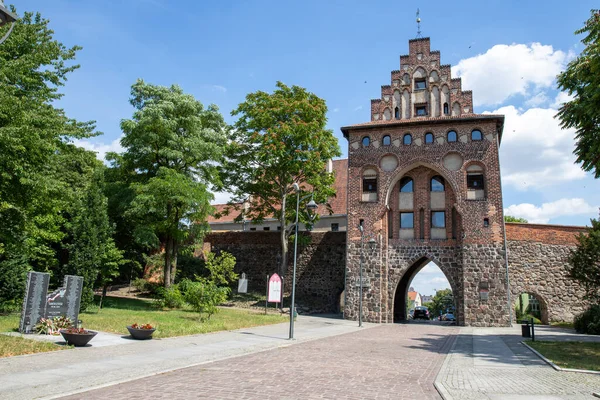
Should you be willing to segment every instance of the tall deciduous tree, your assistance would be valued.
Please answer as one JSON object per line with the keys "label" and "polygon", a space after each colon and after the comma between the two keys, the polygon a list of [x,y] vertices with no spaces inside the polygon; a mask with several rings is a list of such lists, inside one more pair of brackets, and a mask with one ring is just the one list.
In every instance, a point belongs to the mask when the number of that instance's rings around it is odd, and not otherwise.
{"label": "tall deciduous tree", "polygon": [[595,178],[600,178],[600,43],[600,10],[592,10],[591,15],[583,27],[574,33],[587,35],[581,40],[585,47],[579,56],[570,62],[566,70],[558,75],[558,87],[573,97],[571,101],[564,103],[559,109],[557,116],[560,120],[561,128],[575,128],[577,132],[576,137],[576,147],[574,151],[577,157],[577,162],[582,164],[583,171],[593,171]]}
{"label": "tall deciduous tree", "polygon": [[[81,168],[78,173],[79,178],[86,176],[88,167],[94,164],[94,154],[77,152],[77,156],[67,165],[58,162],[66,154],[74,154],[73,146],[67,143],[73,138],[83,138],[95,135],[92,123],[80,123],[68,118],[61,109],[57,109],[52,104],[62,96],[58,90],[65,84],[68,74],[79,67],[71,63],[80,48],[76,46],[68,48],[53,38],[53,31],[48,28],[48,20],[43,19],[40,14],[26,13],[16,22],[10,36],[0,47],[0,207],[0,272],[0,302],[20,297],[24,288],[25,271],[30,267],[43,272],[57,267],[56,249],[65,234],[64,224],[68,215],[66,209],[70,202],[70,197],[76,189],[66,177],[73,177],[58,170]],[[9,26],[0,28],[0,36],[4,36]]]}
{"label": "tall deciduous tree", "polygon": [[570,277],[578,281],[586,292],[586,297],[595,303],[600,304],[600,220],[592,219],[591,226],[586,233],[582,233],[577,237],[578,243],[577,248],[571,252],[569,262],[566,266]]}
{"label": "tall deciduous tree", "polygon": [[164,250],[164,283],[166,288],[174,281],[178,254],[181,244],[188,240],[200,240],[202,231],[206,228],[206,217],[211,210],[210,201],[214,196],[207,190],[209,186],[218,182],[216,163],[220,161],[225,143],[227,127],[217,107],[213,105],[206,108],[192,96],[183,92],[179,86],[166,87],[148,84],[139,79],[132,87],[130,103],[136,108],[132,120],[123,120],[120,125],[125,135],[121,142],[126,151],[120,156],[113,154],[109,155],[114,167],[120,168],[123,176],[131,189],[133,197],[130,202],[127,213],[137,221],[135,234],[139,242]]}
{"label": "tall deciduous tree", "polygon": [[507,222],[524,223],[528,223],[528,220],[524,218],[520,217],[516,217],[509,215],[505,215],[504,217],[504,221]]}
{"label": "tall deciduous tree", "polygon": [[[272,216],[279,221],[281,233],[281,258],[280,273],[285,273],[287,266],[288,240],[293,230],[288,224],[295,219],[295,199],[294,184],[298,184],[301,189],[300,196],[305,198],[302,209],[308,200],[306,194],[313,192],[316,203],[326,203],[329,198],[335,195],[333,173],[326,173],[326,164],[328,160],[341,155],[340,148],[332,131],[325,128],[327,107],[324,100],[298,86],[289,87],[277,81],[277,89],[271,94],[261,91],[247,95],[246,100],[232,112],[232,116],[239,116],[228,147],[226,160],[222,166],[222,177],[226,188],[234,195],[230,203],[231,207],[238,210],[243,203],[243,213],[237,216],[238,220],[244,218],[259,222]],[[300,221],[307,222],[306,215],[300,214]]]}

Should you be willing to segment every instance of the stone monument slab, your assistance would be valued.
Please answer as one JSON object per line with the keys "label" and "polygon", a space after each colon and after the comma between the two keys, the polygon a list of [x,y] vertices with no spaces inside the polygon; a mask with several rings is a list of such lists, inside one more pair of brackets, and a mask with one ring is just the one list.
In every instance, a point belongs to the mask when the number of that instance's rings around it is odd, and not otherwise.
{"label": "stone monument slab", "polygon": [[38,321],[46,315],[46,296],[48,288],[50,275],[47,273],[32,272],[28,272],[25,296],[24,298],[20,322],[19,329],[20,333],[31,333]]}

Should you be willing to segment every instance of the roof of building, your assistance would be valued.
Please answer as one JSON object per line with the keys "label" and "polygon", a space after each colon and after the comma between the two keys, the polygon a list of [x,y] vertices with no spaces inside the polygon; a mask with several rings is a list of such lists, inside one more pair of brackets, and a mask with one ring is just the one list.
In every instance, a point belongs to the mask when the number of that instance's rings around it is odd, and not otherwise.
{"label": "roof of building", "polygon": [[[332,171],[335,175],[334,188],[336,192],[336,196],[330,199],[329,202],[333,214],[338,215],[345,215],[347,211],[347,194],[348,172],[348,159],[332,160]],[[231,222],[239,215],[241,211],[241,204],[237,204],[240,208],[239,210],[231,209],[229,214],[218,219],[213,216],[207,217],[207,222],[212,223],[222,223]],[[212,214],[222,213],[227,209],[228,205],[226,204],[217,204],[213,206],[216,212]],[[319,205],[318,212],[320,216],[329,215],[329,211],[325,205]]]}
{"label": "roof of building", "polygon": [[419,117],[407,119],[378,120],[361,123],[342,127],[341,130],[345,138],[348,138],[349,131],[353,130],[364,129],[379,128],[383,126],[387,127],[432,124],[448,123],[450,121],[463,122],[467,122],[486,119],[496,120],[499,126],[501,135],[505,117],[504,115],[490,114],[465,114],[458,116],[423,117]]}
{"label": "roof of building", "polygon": [[411,301],[415,301],[417,297],[418,293],[419,292],[413,291],[409,291],[408,294],[408,299]]}

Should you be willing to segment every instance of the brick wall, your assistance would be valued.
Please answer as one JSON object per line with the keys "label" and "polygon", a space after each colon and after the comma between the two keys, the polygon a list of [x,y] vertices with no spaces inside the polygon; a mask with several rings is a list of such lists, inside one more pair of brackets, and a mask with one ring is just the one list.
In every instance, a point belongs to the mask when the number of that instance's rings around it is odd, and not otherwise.
{"label": "brick wall", "polygon": [[546,225],[538,224],[506,223],[506,235],[508,241],[513,241],[536,242],[547,244],[574,246],[578,243],[576,238],[581,233],[586,232],[586,228],[578,226]]}

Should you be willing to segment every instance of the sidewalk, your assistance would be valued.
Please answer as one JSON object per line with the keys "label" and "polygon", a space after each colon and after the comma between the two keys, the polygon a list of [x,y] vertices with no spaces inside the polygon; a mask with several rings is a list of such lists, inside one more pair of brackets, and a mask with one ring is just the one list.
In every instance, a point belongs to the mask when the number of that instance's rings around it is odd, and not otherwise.
{"label": "sidewalk", "polygon": [[[0,359],[0,399],[15,400],[22,399],[55,398],[82,391],[106,386],[139,378],[209,362],[291,345],[317,339],[358,331],[357,322],[334,318],[299,316],[295,324],[295,341],[287,341],[289,324],[280,324],[200,335],[135,342],[125,345],[118,345],[84,348]],[[368,328],[376,325],[363,324]]]}
{"label": "sidewalk", "polygon": [[[539,358],[522,344],[520,325],[516,325],[511,328],[461,328],[453,346],[439,372],[435,382],[436,387],[446,400],[455,399],[475,400],[480,399],[506,400],[511,399],[552,399],[594,399],[592,393],[600,391],[600,375],[595,375],[556,371]],[[546,327],[536,327],[536,340],[557,341],[600,341],[600,336],[578,335],[569,330]]]}

